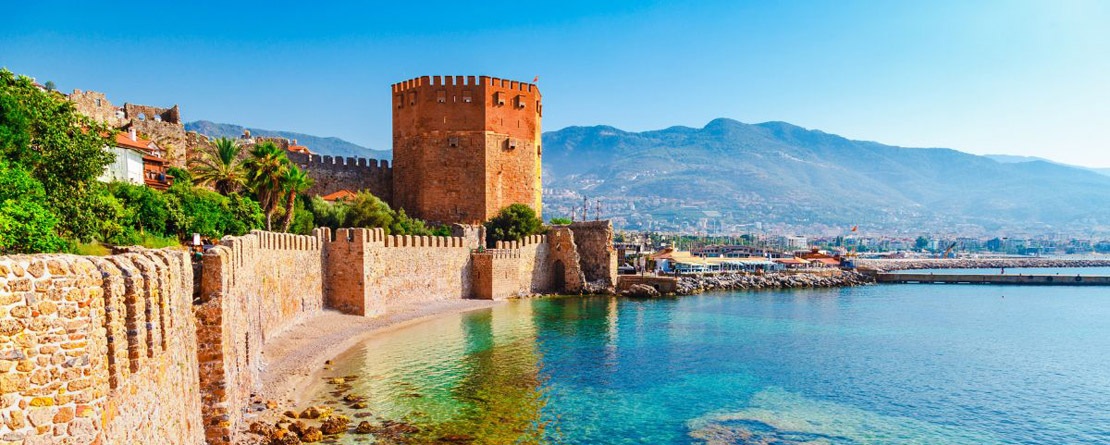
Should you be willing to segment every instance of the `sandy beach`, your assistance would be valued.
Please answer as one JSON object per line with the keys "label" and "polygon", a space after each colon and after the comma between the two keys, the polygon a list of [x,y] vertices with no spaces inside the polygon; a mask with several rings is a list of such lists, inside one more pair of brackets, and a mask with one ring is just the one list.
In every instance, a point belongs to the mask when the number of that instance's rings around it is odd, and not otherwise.
{"label": "sandy beach", "polygon": [[[252,398],[254,406],[247,423],[259,420],[273,422],[284,410],[296,408],[300,390],[325,368],[326,362],[368,338],[376,335],[443,315],[492,307],[504,302],[482,300],[454,300],[419,304],[395,308],[383,315],[371,318],[344,314],[329,310],[295,325],[275,338],[268,340],[262,351],[264,366],[261,372],[261,383],[259,391]],[[272,408],[266,408],[267,402],[271,402]],[[259,436],[247,435],[252,440]]]}

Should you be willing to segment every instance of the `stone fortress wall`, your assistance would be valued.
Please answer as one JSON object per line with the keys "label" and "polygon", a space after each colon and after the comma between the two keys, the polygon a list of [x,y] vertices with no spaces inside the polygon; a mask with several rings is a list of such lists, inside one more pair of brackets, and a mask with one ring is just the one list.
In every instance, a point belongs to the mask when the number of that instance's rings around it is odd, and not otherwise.
{"label": "stone fortress wall", "polygon": [[82,257],[70,255],[0,256],[0,300],[4,317],[0,318],[0,419],[0,442],[31,444],[143,443],[153,437],[164,437],[179,443],[201,443],[203,439],[196,333],[192,311],[192,271],[185,252],[141,250],[105,257]]}
{"label": "stone fortress wall", "polygon": [[288,158],[299,167],[307,172],[315,183],[305,192],[311,195],[324,195],[344,189],[356,192],[367,190],[387,203],[392,202],[393,196],[393,170],[388,160],[349,157],[345,158],[293,152],[287,152]]}
{"label": "stone fortress wall", "polygon": [[262,348],[267,341],[297,322],[322,311],[324,299],[323,254],[322,240],[316,237],[256,231],[241,237],[225,237],[220,245],[209,250],[204,256],[200,292],[196,309],[197,337],[199,344],[199,384],[203,394],[203,417],[205,421],[207,444],[231,443],[250,401],[250,395],[260,380],[259,374],[263,365]]}
{"label": "stone fortress wall", "polygon": [[[266,364],[263,347],[294,325],[328,310],[371,317],[401,306],[463,298],[502,299],[522,295],[553,292],[577,293],[587,289],[588,266],[613,253],[590,242],[605,236],[583,233],[578,224],[554,227],[548,234],[500,244],[497,249],[480,249],[480,231],[457,227],[458,237],[386,236],[383,229],[317,229],[311,237],[258,231],[239,237],[227,237],[204,255],[200,274],[196,278],[185,251],[128,248],[113,256],[43,255],[0,257],[0,442],[33,444],[62,443],[84,444],[145,443],[224,444],[235,442]],[[589,231],[612,231],[608,224],[590,223]],[[194,293],[193,279],[200,279],[199,290]]]}

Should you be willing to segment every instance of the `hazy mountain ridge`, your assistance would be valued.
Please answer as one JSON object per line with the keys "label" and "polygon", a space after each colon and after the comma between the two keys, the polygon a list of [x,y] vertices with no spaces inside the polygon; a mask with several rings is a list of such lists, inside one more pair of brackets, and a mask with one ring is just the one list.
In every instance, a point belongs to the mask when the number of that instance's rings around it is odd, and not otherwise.
{"label": "hazy mountain ridge", "polygon": [[1092,171],[1101,174],[1110,176],[1110,168],[1099,168],[1079,166],[1071,164],[1067,164],[1054,161],[1044,158],[1032,156],[1009,155],[1001,154],[988,154],[983,156],[1002,163],[1018,163],[1040,161]]}
{"label": "hazy mountain ridge", "polygon": [[253,136],[263,136],[280,137],[292,140],[297,140],[300,145],[306,146],[314,153],[324,155],[348,157],[359,157],[379,159],[392,159],[392,152],[388,150],[376,150],[367,148],[336,137],[322,137],[295,132],[249,128],[234,124],[216,123],[203,120],[185,123],[185,129],[212,137],[229,137],[236,138],[242,135],[245,130],[249,130]]}
{"label": "hazy mountain ridge", "polygon": [[889,227],[924,224],[939,227],[956,224],[973,224],[988,228],[1011,227],[1087,227],[1110,223],[1110,178],[1082,169],[1041,161],[1003,163],[984,157],[942,148],[906,148],[850,139],[781,122],[747,124],[727,119],[716,119],[700,129],[678,127],[636,133],[605,126],[568,128],[544,134],[544,170],[549,188],[567,191],[566,202],[553,201],[547,208],[556,212],[582,200],[576,193],[609,201],[613,213],[636,226],[664,218],[697,220],[698,213],[682,210],[691,201],[701,210],[721,210],[725,224],[779,221],[794,224],[852,224],[857,222]]}

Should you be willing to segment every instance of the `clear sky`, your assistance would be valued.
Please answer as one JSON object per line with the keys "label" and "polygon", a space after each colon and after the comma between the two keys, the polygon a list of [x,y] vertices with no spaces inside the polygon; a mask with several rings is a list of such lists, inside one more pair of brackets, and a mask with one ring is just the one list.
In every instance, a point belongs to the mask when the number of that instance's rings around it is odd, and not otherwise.
{"label": "clear sky", "polygon": [[544,129],[604,124],[636,132],[678,125],[699,127],[719,116],[751,123],[778,120],[854,138],[912,147],[949,147],[969,152],[1038,156],[1081,165],[1110,168],[1110,0],[1004,1],[708,1],[692,2],[567,0],[555,2],[341,2],[337,1],[193,2],[7,2],[0,10],[0,66],[56,84],[63,92],[76,88],[104,91],[115,104],[181,105],[185,120],[207,120],[344,138],[379,150],[391,147],[389,84],[421,75],[490,75],[530,82],[537,75],[545,103]]}

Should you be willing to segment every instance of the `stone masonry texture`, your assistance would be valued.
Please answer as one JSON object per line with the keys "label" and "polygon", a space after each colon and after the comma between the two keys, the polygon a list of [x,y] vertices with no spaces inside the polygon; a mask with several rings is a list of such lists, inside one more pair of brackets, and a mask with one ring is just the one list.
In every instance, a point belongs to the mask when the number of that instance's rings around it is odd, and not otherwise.
{"label": "stone masonry texture", "polygon": [[150,438],[164,438],[177,443],[202,443],[202,437],[195,331],[191,310],[192,273],[184,252],[138,250],[103,258],[54,255],[0,257],[0,391],[1,443],[35,444],[142,443]]}
{"label": "stone masonry texture", "polygon": [[[587,280],[602,281],[611,274],[603,268],[611,263],[611,226],[601,223],[553,227],[547,234],[499,244],[497,249],[481,250],[480,231],[458,226],[459,237],[389,236],[381,229],[316,229],[312,237],[256,231],[241,237],[227,237],[204,255],[197,279],[185,251],[129,248],[109,257],[46,255],[0,257],[0,443],[41,444],[115,444],[120,443],[233,444],[245,426],[245,415],[266,363],[262,347],[302,320],[318,315],[326,308],[372,317],[404,306],[461,298],[501,299],[537,293],[578,293],[586,289]],[[201,280],[195,296],[193,279]]]}
{"label": "stone masonry texture", "polygon": [[393,85],[393,206],[419,218],[437,222],[482,223],[510,204],[523,203],[541,213],[541,95],[537,85],[484,76],[425,76]]}

